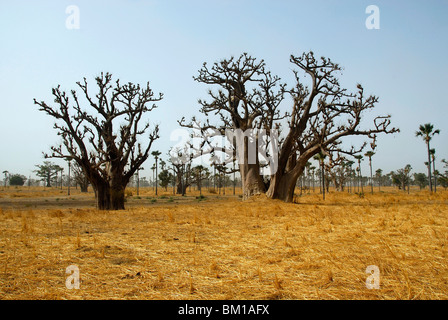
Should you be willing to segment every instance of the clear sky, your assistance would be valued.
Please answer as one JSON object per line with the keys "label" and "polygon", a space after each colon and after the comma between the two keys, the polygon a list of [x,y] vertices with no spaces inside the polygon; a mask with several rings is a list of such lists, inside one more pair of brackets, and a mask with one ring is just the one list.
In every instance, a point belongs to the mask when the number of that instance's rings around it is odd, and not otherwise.
{"label": "clear sky", "polygon": [[[85,77],[93,84],[94,77],[104,70],[123,81],[144,84],[148,81],[156,92],[163,92],[165,97],[157,110],[149,114],[149,122],[161,124],[161,138],[154,146],[166,155],[169,147],[176,143],[169,140],[171,132],[177,128],[177,120],[184,116],[188,119],[200,110],[196,99],[207,98],[207,86],[192,81],[203,62],[213,62],[246,52],[266,62],[270,71],[286,80],[291,76],[290,55],[312,50],[319,56],[327,56],[345,68],[340,80],[349,90],[355,90],[357,82],[363,85],[367,93],[380,97],[375,113],[392,115],[393,126],[400,128],[401,133],[379,137],[373,168],[381,168],[386,173],[411,164],[415,172],[425,172],[426,150],[424,142],[414,134],[420,124],[431,122],[442,132],[432,140],[432,146],[436,149],[439,169],[441,159],[448,159],[448,103],[445,96],[448,79],[448,0],[415,1],[343,0],[292,1],[242,0],[170,0],[44,1],[2,1],[0,5],[0,153],[0,170],[34,176],[34,165],[43,163],[42,153],[59,141],[51,118],[39,111],[32,98],[52,103],[51,89],[59,84],[67,91],[77,88],[75,83]],[[366,29],[366,7],[373,4],[380,9],[380,30]],[[66,7],[76,5],[79,9],[79,29],[68,29]],[[152,159],[147,161],[143,175],[149,176]]]}

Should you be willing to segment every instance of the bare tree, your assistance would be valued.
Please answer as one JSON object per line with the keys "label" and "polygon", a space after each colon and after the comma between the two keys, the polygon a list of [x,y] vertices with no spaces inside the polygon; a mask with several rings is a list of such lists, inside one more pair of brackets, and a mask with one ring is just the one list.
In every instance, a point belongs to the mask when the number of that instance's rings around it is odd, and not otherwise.
{"label": "bare tree", "polygon": [[187,190],[188,186],[190,186],[192,182],[191,167],[192,164],[191,157],[186,155],[186,151],[178,148],[174,150],[172,148],[169,153],[169,161],[172,166],[174,176],[176,180],[176,193],[178,194],[185,195]]}
{"label": "bare tree", "polygon": [[313,52],[304,53],[299,57],[292,55],[289,61],[312,80],[309,87],[305,86],[300,79],[300,71],[294,70],[296,83],[295,87],[287,91],[290,95],[293,102],[290,114],[288,118],[289,130],[286,137],[282,143],[279,152],[278,169],[272,177],[267,195],[272,198],[281,199],[287,202],[291,202],[293,198],[295,183],[304,170],[309,159],[320,152],[339,152],[347,154],[355,154],[363,149],[366,143],[357,149],[353,146],[348,149],[342,148],[342,138],[350,136],[366,136],[374,142],[377,134],[399,132],[397,128],[390,128],[390,116],[378,116],[374,118],[372,127],[367,129],[361,128],[361,121],[364,113],[368,110],[373,109],[378,101],[376,96],[365,96],[363,87],[358,83],[356,93],[348,93],[346,89],[341,87],[336,76],[340,73],[341,67],[327,58],[323,57],[316,59]]}
{"label": "bare tree", "polygon": [[[343,137],[356,136],[364,136],[375,142],[377,134],[398,132],[397,128],[390,128],[390,116],[375,116],[371,128],[362,128],[361,121],[366,111],[373,109],[378,101],[376,96],[366,96],[361,85],[357,84],[357,92],[350,93],[340,86],[337,76],[341,70],[339,65],[324,57],[316,59],[313,52],[308,52],[299,57],[291,56],[290,62],[300,70],[294,70],[295,80],[294,88],[289,89],[267,70],[263,60],[259,62],[245,53],[237,59],[233,58],[216,63],[210,69],[205,62],[195,80],[220,87],[218,92],[209,91],[210,102],[199,100],[202,107],[200,112],[209,118],[201,125],[194,116],[190,123],[185,123],[184,117],[179,123],[185,127],[199,129],[202,136],[208,138],[218,134],[224,135],[226,129],[240,130],[243,134],[243,143],[234,143],[233,138],[229,139],[235,149],[243,147],[244,158],[238,158],[238,169],[241,175],[244,199],[256,194],[265,192],[271,198],[292,202],[296,182],[303,173],[307,163],[313,156],[319,153],[327,154],[337,152],[353,155],[362,151],[366,143],[359,147],[343,148],[342,143]],[[278,149],[274,151],[278,157],[277,168],[266,183],[260,173],[261,165],[258,152],[249,159],[249,141],[258,141],[258,130],[265,130],[268,135],[271,131],[282,129],[282,119],[287,120],[286,136],[278,140]],[[292,103],[289,113],[280,113],[280,107],[286,93],[290,96]],[[301,73],[310,78],[311,82],[309,87],[302,83]],[[211,147],[207,152],[226,151],[209,143]],[[218,124],[211,124],[212,114],[219,117]],[[233,156],[225,162],[229,163],[235,160]],[[210,134],[208,129],[215,133]]]}
{"label": "bare tree", "polygon": [[[62,144],[51,148],[51,154],[45,154],[46,157],[61,158],[75,161],[83,170],[85,175],[92,185],[95,191],[98,209],[105,210],[117,210],[124,209],[124,190],[130,179],[136,171],[148,157],[150,149],[153,143],[159,136],[159,129],[157,124],[152,130],[147,137],[148,144],[144,147],[138,140],[150,127],[149,122],[142,126],[139,125],[145,114],[157,107],[155,103],[163,99],[163,94],[155,95],[147,82],[146,87],[141,87],[130,82],[123,85],[117,80],[113,84],[111,73],[102,74],[95,78],[98,91],[93,97],[89,92],[86,78],[77,84],[86,99],[86,106],[90,108],[91,114],[82,108],[82,103],[75,90],[71,90],[71,95],[61,90],[60,86],[53,88],[52,92],[56,106],[50,106],[45,102],[34,99],[34,103],[40,106],[39,110],[45,112],[56,120],[54,127],[62,138]],[[118,121],[119,126],[117,131],[114,126]]]}
{"label": "bare tree", "polygon": [[82,193],[88,192],[88,189],[89,181],[85,175],[83,171],[82,167],[80,167],[78,163],[75,162],[74,165],[70,166],[73,171],[73,177],[77,185],[78,184],[80,187],[80,189]]}
{"label": "bare tree", "polygon": [[[232,57],[213,64],[210,69],[206,62],[199,71],[199,75],[193,78],[198,82],[219,87],[218,92],[209,91],[210,101],[198,100],[201,107],[200,112],[206,116],[215,115],[219,117],[217,124],[210,124],[210,117],[202,124],[193,117],[191,123],[186,123],[184,117],[179,122],[182,127],[195,128],[201,131],[202,137],[206,137],[206,132],[211,129],[215,134],[224,136],[226,130],[231,129],[243,134],[242,141],[239,146],[242,151],[238,163],[238,170],[241,176],[244,199],[256,194],[264,193],[266,188],[260,173],[260,164],[257,153],[249,156],[249,139],[257,140],[257,130],[263,129],[268,131],[274,128],[274,122],[282,118],[279,111],[279,105],[283,99],[283,90],[284,86],[279,83],[280,79],[267,71],[264,60],[259,61],[245,53],[238,58]],[[224,149],[214,146],[208,152],[222,151]],[[230,142],[237,150],[235,137],[230,137]],[[236,152],[232,158],[224,160],[227,164],[235,160]],[[203,150],[202,154],[208,153]]]}
{"label": "bare tree", "polygon": [[330,178],[333,184],[337,191],[344,191],[345,184],[348,176],[350,174],[349,170],[350,162],[343,156],[340,153],[337,152],[333,153],[329,153],[329,159],[325,166],[326,172]]}
{"label": "bare tree", "polygon": [[210,173],[208,169],[202,165],[198,165],[192,168],[192,178],[198,189],[200,193],[201,196],[202,194],[202,181],[207,180],[210,174]]}

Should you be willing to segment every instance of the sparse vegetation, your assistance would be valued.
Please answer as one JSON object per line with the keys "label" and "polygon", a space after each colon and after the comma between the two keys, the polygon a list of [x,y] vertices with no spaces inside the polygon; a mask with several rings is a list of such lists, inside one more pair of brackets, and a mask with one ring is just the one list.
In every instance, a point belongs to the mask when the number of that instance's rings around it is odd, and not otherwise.
{"label": "sparse vegetation", "polygon": [[[47,200],[57,196],[63,201],[58,189],[31,188],[21,187],[25,198],[14,199],[17,190],[7,189],[0,191],[0,299],[448,299],[446,281],[448,277],[447,248],[448,220],[448,191],[442,190],[432,193],[414,186],[409,194],[390,187],[383,187],[381,192],[367,193],[361,198],[353,193],[330,191],[324,201],[318,191],[295,198],[296,203],[286,203],[261,196],[245,201],[229,192],[218,197],[203,190],[208,201],[196,201],[201,198],[198,191],[187,197],[171,196],[164,202],[151,199],[153,205],[145,206],[136,201],[123,211],[102,212],[89,206],[95,202],[93,193],[74,192],[71,197],[78,200],[72,208],[55,207]],[[73,263],[79,267],[81,278],[81,290],[66,290],[64,269]],[[381,285],[379,290],[366,290],[366,268],[370,264],[380,268]],[[141,193],[145,199],[155,190],[142,188]],[[23,208],[23,200],[34,206]],[[168,201],[182,199],[182,205]]]}

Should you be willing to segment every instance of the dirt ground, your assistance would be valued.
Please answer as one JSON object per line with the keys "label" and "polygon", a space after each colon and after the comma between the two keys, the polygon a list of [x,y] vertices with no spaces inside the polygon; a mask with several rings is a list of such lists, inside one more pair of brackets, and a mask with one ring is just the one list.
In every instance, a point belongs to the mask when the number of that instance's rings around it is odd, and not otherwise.
{"label": "dirt ground", "polygon": [[[244,202],[230,187],[224,195],[205,192],[202,199],[194,189],[187,197],[173,196],[171,191],[160,190],[157,197],[151,189],[129,191],[125,211],[97,211],[92,193],[83,194],[74,189],[68,197],[66,189],[46,188],[0,188],[0,299],[295,299],[448,299],[448,192],[440,189],[436,194],[412,189],[410,195],[394,189],[386,189],[362,196],[332,191],[323,202],[318,190],[297,196],[293,205],[259,197]],[[71,282],[66,283],[67,278],[74,275],[65,272],[69,266],[79,271],[80,289],[69,289]],[[380,288],[369,289],[365,283],[369,279]],[[365,272],[369,266],[377,266],[373,274]]]}

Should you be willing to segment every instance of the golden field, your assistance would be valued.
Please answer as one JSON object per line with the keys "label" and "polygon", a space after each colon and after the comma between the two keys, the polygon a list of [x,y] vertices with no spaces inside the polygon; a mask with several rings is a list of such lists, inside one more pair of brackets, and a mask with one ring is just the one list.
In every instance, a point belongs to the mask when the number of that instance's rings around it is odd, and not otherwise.
{"label": "golden field", "polygon": [[[317,191],[297,197],[293,205],[260,197],[244,202],[228,188],[225,195],[204,193],[206,199],[197,199],[198,192],[194,191],[186,197],[173,196],[169,189],[155,197],[153,189],[141,189],[137,198],[135,188],[127,200],[125,211],[102,212],[95,209],[92,192],[84,196],[74,189],[69,197],[66,190],[19,187],[0,188],[0,299],[327,299],[448,299],[448,191],[440,190],[435,194],[413,190],[408,194],[391,188],[362,197],[344,192],[330,192],[324,202]],[[366,289],[366,267],[374,264],[380,269],[380,289]],[[66,289],[66,268],[71,265],[79,267],[80,289]]]}

